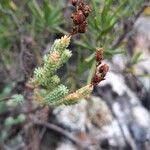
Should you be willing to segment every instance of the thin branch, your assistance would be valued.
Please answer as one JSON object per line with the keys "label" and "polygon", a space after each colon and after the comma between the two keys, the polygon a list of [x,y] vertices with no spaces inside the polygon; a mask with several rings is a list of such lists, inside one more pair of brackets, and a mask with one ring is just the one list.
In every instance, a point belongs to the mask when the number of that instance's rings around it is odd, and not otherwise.
{"label": "thin branch", "polygon": [[145,8],[150,7],[150,2],[146,2],[148,3],[144,3],[140,10],[138,11],[134,18],[134,21],[136,21],[143,12],[145,9]]}
{"label": "thin branch", "polygon": [[82,143],[70,133],[62,128],[54,124],[43,121],[42,121],[38,119],[34,116],[32,116],[31,119],[34,123],[34,124],[45,127],[51,130],[53,130],[62,135],[66,137],[75,144],[81,148],[79,149],[84,149],[88,147],[86,145]]}
{"label": "thin branch", "polygon": [[0,102],[2,102],[10,100],[12,97],[7,97],[0,99]]}
{"label": "thin branch", "polygon": [[123,33],[119,36],[117,40],[116,39],[112,45],[112,49],[114,49],[118,47],[122,41],[126,38],[127,34],[131,31],[136,21],[140,16],[143,12],[145,8],[150,6],[150,2],[147,3],[146,2],[136,14],[133,19],[130,19],[127,21],[129,25],[127,29],[123,31]]}

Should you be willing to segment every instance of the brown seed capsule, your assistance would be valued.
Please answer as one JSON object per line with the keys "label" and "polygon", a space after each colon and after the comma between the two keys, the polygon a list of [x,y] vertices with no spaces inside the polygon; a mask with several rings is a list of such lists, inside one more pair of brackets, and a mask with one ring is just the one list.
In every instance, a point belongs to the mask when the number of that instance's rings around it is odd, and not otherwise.
{"label": "brown seed capsule", "polygon": [[91,9],[89,5],[84,5],[82,8],[83,14],[86,16],[84,17],[88,17],[88,16],[91,11]]}
{"label": "brown seed capsule", "polygon": [[73,16],[73,21],[75,25],[79,25],[83,23],[85,21],[85,17],[82,11],[80,10],[76,12]]}
{"label": "brown seed capsule", "polygon": [[87,29],[87,24],[85,20],[80,26],[79,24],[78,31],[80,33],[85,33]]}
{"label": "brown seed capsule", "polygon": [[106,64],[102,65],[99,69],[99,73],[103,74],[102,75],[102,77],[105,77],[109,69],[109,66]]}
{"label": "brown seed capsule", "polygon": [[96,60],[97,62],[101,62],[103,59],[103,48],[98,48],[96,51]]}
{"label": "brown seed capsule", "polygon": [[78,10],[82,10],[82,9],[84,6],[86,4],[81,1],[79,1],[78,8]]}
{"label": "brown seed capsule", "polygon": [[87,17],[89,14],[91,10],[90,6],[83,2],[83,0],[70,0],[70,1],[75,8],[76,8],[74,13],[71,16],[73,23],[74,26],[70,34],[73,35],[77,34],[78,33],[85,33],[87,29],[87,20],[86,22]]}
{"label": "brown seed capsule", "polygon": [[95,74],[92,80],[92,84],[95,85],[99,84],[100,82],[104,80],[104,78],[96,74]]}

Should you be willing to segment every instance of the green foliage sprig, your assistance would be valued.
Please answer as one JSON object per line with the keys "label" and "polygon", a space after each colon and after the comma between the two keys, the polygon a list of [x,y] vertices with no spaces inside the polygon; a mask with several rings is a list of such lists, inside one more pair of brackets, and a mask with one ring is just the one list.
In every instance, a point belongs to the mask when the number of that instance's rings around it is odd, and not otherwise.
{"label": "green foliage sprig", "polygon": [[46,54],[43,58],[43,66],[41,67],[36,68],[34,72],[34,76],[32,81],[37,84],[40,85],[47,87],[50,89],[54,87],[59,84],[60,80],[60,78],[56,75],[55,74],[56,70],[60,68],[64,63],[66,63],[71,56],[72,54],[70,50],[66,49],[68,46],[70,41],[70,37],[65,36],[60,39],[55,41],[51,49],[50,53]]}
{"label": "green foliage sprig", "polygon": [[66,36],[66,35],[59,39],[55,40],[54,43],[51,48],[50,52],[43,57],[43,66],[35,69],[33,78],[32,78],[30,83],[33,85],[34,85],[34,99],[38,101],[39,104],[44,105],[52,105],[69,104],[73,104],[77,102],[77,100],[87,96],[88,95],[92,92],[93,88],[94,87],[90,84],[82,88],[71,94],[68,94],[69,92],[68,88],[64,85],[60,83],[60,78],[56,75],[56,71],[65,63],[67,62],[72,55],[72,52],[68,49],[67,48],[70,42],[70,40],[71,36]]}
{"label": "green foliage sprig", "polygon": [[22,104],[24,100],[23,95],[19,94],[14,94],[7,103],[8,106],[14,106],[14,107]]}

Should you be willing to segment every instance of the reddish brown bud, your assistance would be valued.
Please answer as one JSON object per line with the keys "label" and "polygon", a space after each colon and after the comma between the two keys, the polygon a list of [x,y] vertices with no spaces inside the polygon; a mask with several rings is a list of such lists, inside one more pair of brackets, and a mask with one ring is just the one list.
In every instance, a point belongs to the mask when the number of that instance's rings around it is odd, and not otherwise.
{"label": "reddish brown bud", "polygon": [[74,14],[73,19],[74,24],[76,25],[80,25],[81,24],[85,21],[85,17],[82,11],[80,10],[75,13],[77,14]]}
{"label": "reddish brown bud", "polygon": [[97,62],[101,62],[103,59],[103,48],[98,48],[96,51],[96,60]]}
{"label": "reddish brown bud", "polygon": [[73,23],[74,26],[71,32],[71,35],[74,35],[78,33],[85,33],[87,29],[87,20],[86,22],[87,17],[91,11],[91,10],[90,6],[83,2],[83,0],[70,0],[73,6],[75,6],[75,8],[76,8],[74,13],[71,16]]}
{"label": "reddish brown bud", "polygon": [[79,24],[78,31],[80,33],[85,33],[87,29],[87,24],[85,20],[80,26]]}
{"label": "reddish brown bud", "polygon": [[85,4],[82,0],[79,1],[78,10],[81,10],[82,11]]}
{"label": "reddish brown bud", "polygon": [[109,66],[107,64],[101,65],[101,62],[103,58],[103,49],[102,48],[98,48],[96,51],[96,59],[97,63],[94,75],[92,79],[91,84],[95,86],[96,85],[97,85],[103,80],[105,80],[105,77],[109,69]]}
{"label": "reddish brown bud", "polygon": [[98,85],[100,82],[104,80],[104,77],[100,76],[96,74],[95,74],[92,80],[92,84],[94,85]]}
{"label": "reddish brown bud", "polygon": [[82,8],[83,14],[86,16],[84,17],[88,17],[88,16],[91,11],[91,9],[89,5],[84,5]]}
{"label": "reddish brown bud", "polygon": [[105,64],[101,66],[99,70],[99,74],[100,72],[104,78],[105,76],[109,70],[109,66],[106,64]]}

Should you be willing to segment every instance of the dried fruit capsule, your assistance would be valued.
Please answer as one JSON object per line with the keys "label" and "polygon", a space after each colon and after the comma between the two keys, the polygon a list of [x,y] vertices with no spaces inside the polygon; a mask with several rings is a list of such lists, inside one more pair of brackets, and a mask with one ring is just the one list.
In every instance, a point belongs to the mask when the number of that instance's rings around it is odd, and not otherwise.
{"label": "dried fruit capsule", "polygon": [[104,80],[104,78],[96,74],[95,74],[92,80],[92,84],[95,85],[99,84],[100,82]]}
{"label": "dried fruit capsule", "polygon": [[104,78],[107,73],[109,69],[109,66],[106,64],[105,64],[101,66],[99,70],[99,74],[100,72]]}
{"label": "dried fruit capsule", "polygon": [[85,20],[80,26],[79,24],[78,31],[80,33],[85,33],[87,29],[87,24]]}
{"label": "dried fruit capsule", "polygon": [[86,16],[84,17],[88,17],[88,16],[91,11],[91,9],[89,5],[84,5],[82,8],[83,14]]}
{"label": "dried fruit capsule", "polygon": [[86,20],[88,16],[91,11],[91,10],[90,6],[83,2],[83,0],[70,0],[73,6],[75,6],[75,8],[76,8],[74,13],[71,16],[74,26],[71,32],[71,36],[72,35],[79,33],[85,33],[87,29],[87,22]]}
{"label": "dried fruit capsule", "polygon": [[85,17],[82,11],[80,10],[76,12],[77,13],[73,15],[73,21],[75,25],[79,25],[83,23],[85,21]]}
{"label": "dried fruit capsule", "polygon": [[97,62],[101,62],[103,59],[103,48],[98,48],[96,51],[96,60]]}

